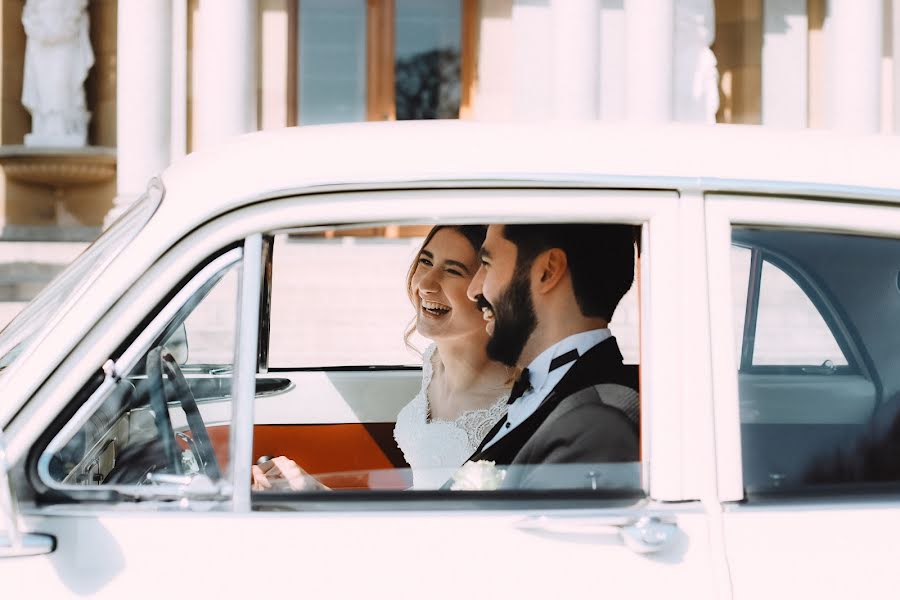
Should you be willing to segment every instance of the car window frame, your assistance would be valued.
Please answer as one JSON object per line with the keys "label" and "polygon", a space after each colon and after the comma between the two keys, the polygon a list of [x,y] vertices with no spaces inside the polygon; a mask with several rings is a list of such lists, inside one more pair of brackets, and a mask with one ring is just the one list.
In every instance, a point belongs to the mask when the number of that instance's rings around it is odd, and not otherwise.
{"label": "car window frame", "polygon": [[[685,480],[700,486],[697,476],[684,477],[682,450],[665,452],[660,449],[671,446],[683,449],[684,431],[669,424],[682,421],[682,407],[678,393],[650,409],[653,387],[680,389],[682,376],[665,356],[680,353],[678,336],[666,334],[663,322],[674,318],[678,310],[668,301],[665,286],[678,278],[680,239],[678,232],[682,205],[675,190],[629,190],[512,186],[491,188],[384,190],[302,195],[273,199],[237,209],[201,226],[170,249],[151,271],[163,280],[171,280],[172,264],[193,264],[197,256],[251,235],[278,232],[287,221],[292,227],[330,227],[347,224],[346,215],[353,214],[352,223],[361,226],[438,222],[611,222],[644,224],[645,248],[656,245],[675,249],[644,262],[645,284],[641,299],[642,314],[658,310],[659,316],[642,326],[642,390],[648,406],[642,431],[642,488],[655,499],[697,499],[701,494],[698,487],[684,486]],[[126,314],[136,322],[141,318],[129,296],[121,300],[108,315],[109,319]],[[93,332],[78,347],[88,353],[86,344],[102,341],[108,345],[109,333]],[[694,203],[690,219],[696,229],[702,227],[702,204]],[[52,377],[40,392],[49,395],[61,382]],[[675,378],[664,385],[648,380],[647,372],[656,373],[660,379]],[[701,486],[710,487],[711,472]],[[655,343],[649,344],[650,332],[655,331]],[[252,372],[257,373],[258,360],[253,361]],[[651,441],[655,463],[650,465]],[[615,201],[596,202],[605,197]],[[511,210],[517,218],[508,218]]]}
{"label": "car window frame", "polygon": [[900,238],[900,226],[891,226],[896,219],[900,195],[892,203],[872,196],[864,189],[838,189],[830,196],[827,189],[817,196],[803,196],[790,193],[745,194],[710,192],[705,193],[706,204],[707,276],[710,282],[711,356],[715,410],[717,497],[723,503],[738,503],[746,500],[743,484],[743,471],[738,384],[739,362],[735,356],[734,323],[733,306],[730,286],[715,285],[717,281],[729,281],[731,274],[729,255],[734,227],[752,227],[896,238]]}

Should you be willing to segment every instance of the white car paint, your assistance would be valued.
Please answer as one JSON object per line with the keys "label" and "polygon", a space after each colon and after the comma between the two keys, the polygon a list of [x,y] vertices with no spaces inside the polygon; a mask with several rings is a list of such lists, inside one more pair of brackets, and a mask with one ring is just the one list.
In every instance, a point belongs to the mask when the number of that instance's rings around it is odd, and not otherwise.
{"label": "white car paint", "polygon": [[[727,285],[731,223],[782,226],[899,235],[895,204],[900,198],[900,173],[884,165],[884,156],[898,156],[900,140],[816,133],[781,133],[741,127],[639,129],[591,124],[527,126],[442,123],[318,127],[252,135],[181,161],[162,175],[167,197],[148,225],[96,281],[99,293],[82,297],[47,334],[47,340],[4,375],[0,419],[21,511],[2,505],[21,531],[54,534],[59,546],[53,554],[0,560],[0,580],[19,593],[50,597],[117,597],[136,593],[224,594],[281,593],[458,597],[461,593],[476,596],[756,597],[766,595],[839,597],[863,576],[875,591],[893,590],[887,576],[870,577],[869,566],[888,569],[892,555],[884,543],[868,543],[869,532],[897,510],[893,503],[794,509],[743,506],[739,412],[730,291]],[[333,504],[305,512],[252,512],[238,502],[189,501],[35,506],[22,479],[22,461],[35,440],[118,344],[201,258],[231,242],[282,226],[393,222],[495,222],[503,219],[642,222],[647,257],[641,268],[642,464],[648,501],[625,507],[553,507],[516,503],[493,507],[442,509],[440,503]],[[652,515],[676,522],[677,541],[654,557],[633,552],[624,542],[625,523]],[[867,205],[784,198],[790,195],[868,199]],[[337,391],[317,373],[309,382],[338,403]],[[717,191],[770,192],[781,197],[738,198]],[[867,561],[862,568],[845,569],[853,559]],[[786,557],[793,556],[797,570],[786,569]],[[261,416],[268,412],[265,398],[257,405]],[[823,565],[829,577],[814,578]]]}

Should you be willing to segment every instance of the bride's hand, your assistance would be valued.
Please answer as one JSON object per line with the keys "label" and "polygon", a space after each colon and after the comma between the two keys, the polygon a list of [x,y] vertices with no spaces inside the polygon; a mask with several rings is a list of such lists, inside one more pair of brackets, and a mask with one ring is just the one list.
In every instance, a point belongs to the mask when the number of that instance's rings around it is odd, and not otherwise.
{"label": "bride's hand", "polygon": [[252,477],[252,491],[277,490],[310,491],[315,490],[328,489],[320,483],[292,460],[284,456],[280,456],[251,467]]}

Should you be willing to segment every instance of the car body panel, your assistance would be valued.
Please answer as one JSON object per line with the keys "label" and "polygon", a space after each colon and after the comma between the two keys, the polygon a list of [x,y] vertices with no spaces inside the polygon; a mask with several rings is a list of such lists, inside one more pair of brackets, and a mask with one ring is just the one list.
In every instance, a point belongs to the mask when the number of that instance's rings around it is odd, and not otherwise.
{"label": "car body panel", "polygon": [[[265,523],[271,517],[261,512],[244,512],[235,496],[229,516],[186,519],[180,515],[147,521],[149,504],[108,520],[83,504],[73,514],[88,513],[74,525],[62,506],[48,512],[35,505],[28,509],[27,529],[69,538],[64,528],[76,526],[81,540],[115,540],[123,563],[147,565],[121,575],[122,586],[162,567],[158,559],[147,559],[148,548],[132,548],[135,539],[146,539],[151,525],[156,540],[180,536],[203,541],[201,565],[222,564],[224,548],[209,533],[230,523],[229,530],[251,547],[265,546],[273,555],[294,558],[296,539],[316,539],[326,527],[334,553],[317,543],[308,562],[314,573],[328,572],[338,558],[355,561],[372,550],[359,539],[391,539],[389,558],[420,572],[431,560],[419,540],[425,534],[456,557],[450,567],[460,571],[472,560],[455,550],[481,539],[486,553],[512,555],[524,561],[537,561],[549,539],[571,565],[605,564],[616,577],[615,586],[625,594],[631,582],[640,581],[635,597],[676,587],[692,595],[711,597],[714,578],[709,545],[708,517],[700,504],[688,502],[674,507],[595,508],[578,514],[571,510],[539,512],[527,508],[464,510],[451,526],[431,510],[420,511],[411,506],[393,515],[359,518],[360,527],[333,527],[334,520],[347,521],[339,500],[327,509],[318,526],[308,519],[281,519],[275,538]],[[139,325],[146,307],[159,303],[174,286],[188,274],[199,259],[246,236],[288,223],[296,225],[342,223],[350,214],[355,222],[416,221],[436,219],[499,220],[514,204],[516,220],[598,220],[645,222],[647,243],[652,247],[678,246],[678,209],[673,192],[612,192],[581,190],[479,190],[475,189],[333,194],[329,196],[276,200],[235,211],[188,236],[159,259],[137,283],[90,327],[72,320],[62,322],[69,336],[84,327],[88,334],[12,422],[11,454],[20,460],[34,440],[88,376],[95,361],[102,361],[121,344],[121,333]],[[669,425],[681,412],[676,392],[655,410],[644,437],[643,469],[646,487],[653,498],[684,498],[679,453],[681,432]],[[353,387],[353,377],[347,374],[326,381],[320,373],[290,373],[291,385],[286,393],[260,396],[257,411],[264,422],[270,405],[280,404],[282,419],[294,403],[302,413],[305,393],[334,400],[332,409],[320,408],[317,420],[366,421],[383,417],[341,404],[342,395],[335,381]],[[619,530],[661,510],[676,524],[677,538],[655,563],[626,548]],[[642,335],[655,337],[654,351],[643,360],[650,370],[644,384],[649,388],[680,390],[682,371],[661,357],[686,342],[668,332],[662,319],[645,324]],[[642,301],[665,315],[664,299],[678,287],[668,275],[678,263],[678,252],[669,252],[648,263],[640,284],[645,291]],[[408,398],[412,386],[407,371],[377,375],[398,398]],[[39,561],[73,570],[84,562],[70,554],[57,553]],[[126,253],[101,276],[101,280],[121,281]],[[104,592],[117,593],[119,578],[106,572]],[[202,410],[226,414],[228,402],[211,402]],[[179,589],[202,592],[202,582],[185,582]],[[588,526],[588,536],[572,531],[572,518],[578,515],[577,528]],[[398,403],[384,406],[384,419],[398,409]],[[584,582],[572,582],[572,593],[586,589]],[[74,583],[56,574],[56,581],[64,588]],[[242,339],[256,338],[254,330],[242,333]],[[657,574],[649,578],[636,575],[649,570]],[[517,523],[528,520],[527,533]],[[237,402],[247,401],[236,389]],[[214,527],[207,522],[225,519]]]}
{"label": "car body panel", "polygon": [[[41,582],[41,591],[51,597],[122,598],[165,576],[165,583],[152,584],[155,589],[172,588],[191,595],[255,596],[302,589],[304,595],[368,596],[388,593],[405,598],[425,593],[434,598],[531,592],[570,597],[593,597],[601,588],[622,598],[640,598],[687,589],[691,597],[713,598],[707,546],[690,542],[706,536],[704,515],[688,512],[677,518],[683,537],[666,559],[651,559],[623,548],[615,529],[602,527],[603,516],[626,514],[627,509],[578,513],[582,528],[594,521],[592,528],[566,532],[526,529],[531,520],[551,513],[518,510],[445,513],[426,510],[262,513],[240,518],[227,514],[206,513],[98,514],[82,509],[82,516],[45,516],[24,521],[29,529],[53,534],[61,543],[54,554],[0,563],[4,581]],[[510,580],[505,562],[513,563],[524,576]],[[437,563],[455,575],[449,578],[435,573]],[[78,539],[77,545],[64,542]]]}
{"label": "car body panel", "polygon": [[[740,385],[755,391],[761,421],[749,425],[792,426],[791,409],[810,411],[817,388],[835,395],[824,403],[839,406],[848,389],[860,402],[819,425],[857,425],[889,381],[876,380],[850,330],[878,325],[838,318],[849,329],[839,334],[859,372],[843,375],[840,398],[832,376],[805,379],[807,402],[786,409],[793,380],[739,375],[729,286],[732,225],[899,236],[900,171],[884,168],[884,156],[898,156],[900,140],[808,132],[802,134],[733,127],[417,123],[313,127],[251,135],[182,160],[160,176],[167,191],[158,212],[94,284],[45,335],[58,343],[42,344],[8,372],[0,417],[13,483],[22,503],[16,523],[21,532],[53,534],[59,547],[47,555],[0,560],[0,579],[24,586],[40,582],[41,595],[119,597],[161,579],[181,593],[284,593],[435,595],[489,595],[752,597],[763,595],[840,595],[872,567],[888,571],[891,552],[885,543],[869,543],[872,529],[890,540],[892,501],[747,502]],[[358,452],[372,457],[363,470],[398,464],[385,445],[396,411],[418,390],[418,371],[401,368],[361,373],[282,369],[258,374],[254,362],[264,236],[293,228],[501,222],[607,222],[641,224],[643,246],[639,274],[642,499],[570,498],[553,494],[462,498],[438,492],[411,500],[398,490],[375,499],[365,489],[301,496],[250,496],[249,486],[222,486],[201,499],[185,492],[178,501],[115,502],[96,496],[75,504],[39,502],[24,463],[35,446],[102,364],[133,342],[125,335],[145,325],[149,310],[166,302],[208,257],[230,246],[253,258],[242,283],[241,319],[233,397],[206,398],[199,404],[219,448],[231,443],[232,481],[248,481],[251,461],[277,447],[327,457],[315,469],[345,468]],[[666,526],[673,542],[654,555],[639,551],[646,524]],[[291,382],[273,393],[254,393],[256,377],[283,377]],[[358,402],[360,388],[390,399],[381,403]],[[319,431],[290,447],[297,425]],[[874,590],[893,589],[885,576],[869,577]],[[851,558],[865,563],[840,572],[840,563]],[[803,587],[824,564],[829,575]],[[394,477],[385,488],[397,490],[407,483]],[[350,479],[344,487],[370,487]],[[837,538],[846,544],[831,556]]]}
{"label": "car body panel", "polygon": [[[766,471],[788,481],[801,469],[809,467],[802,454],[829,453],[835,444],[828,439],[851,441],[869,428],[877,406],[892,394],[883,388],[885,381],[872,382],[868,369],[857,375],[831,375],[803,374],[808,384],[800,392],[798,374],[743,375],[738,379],[726,376],[738,370],[734,361],[732,317],[725,311],[712,315],[714,372],[721,375],[717,381],[716,400],[719,461],[720,499],[724,502],[723,529],[735,599],[775,596],[841,597],[870,593],[881,595],[894,588],[890,576],[895,539],[900,531],[892,516],[900,506],[890,489],[847,497],[847,491],[823,491],[807,498],[766,494],[747,506],[741,502],[760,483],[770,489],[773,483],[763,481]],[[755,197],[738,198],[715,194],[708,199],[708,233],[717,245],[710,245],[710,279],[722,276],[723,261],[714,259],[730,235],[731,225],[768,226],[897,238],[900,234],[900,224],[894,211],[885,207],[808,203],[801,212],[798,202]],[[837,269],[835,261],[823,256],[820,264],[810,263],[810,268],[821,268],[818,278],[842,304],[839,317],[845,327],[856,327],[860,317],[857,306],[848,299],[854,286],[835,288],[822,270]],[[853,353],[884,358],[886,350],[860,347],[850,349]],[[741,435],[748,436],[744,443],[760,449],[754,456],[740,458]],[[837,329],[862,343],[876,338],[871,335],[861,336],[836,324]],[[742,403],[758,398],[758,404],[737,408],[739,396]],[[730,308],[734,304],[722,297],[719,305]],[[896,264],[889,276],[896,280]],[[817,389],[823,391],[817,398],[812,391]],[[740,422],[741,432],[734,431]]]}

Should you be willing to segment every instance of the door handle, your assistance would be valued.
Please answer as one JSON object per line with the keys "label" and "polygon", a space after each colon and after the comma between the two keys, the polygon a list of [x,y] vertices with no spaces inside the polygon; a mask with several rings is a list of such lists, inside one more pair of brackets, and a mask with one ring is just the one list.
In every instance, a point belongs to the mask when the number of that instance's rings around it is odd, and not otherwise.
{"label": "door handle", "polygon": [[620,535],[627,548],[639,554],[654,553],[664,549],[670,544],[677,534],[677,525],[671,521],[663,521],[659,516],[642,516],[633,523],[620,528]]}
{"label": "door handle", "polygon": [[644,515],[638,516],[616,515],[605,517],[550,517],[546,515],[524,519],[517,524],[518,529],[558,534],[595,535],[617,535],[627,548],[637,553],[644,554],[659,552],[667,547],[675,539],[678,529],[674,520],[656,515]]}
{"label": "door handle", "polygon": [[0,532],[0,559],[5,558],[31,556],[52,553],[56,547],[56,541],[54,537],[46,534],[30,533],[22,534],[11,540],[9,535]]}

